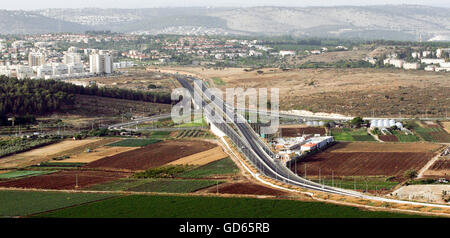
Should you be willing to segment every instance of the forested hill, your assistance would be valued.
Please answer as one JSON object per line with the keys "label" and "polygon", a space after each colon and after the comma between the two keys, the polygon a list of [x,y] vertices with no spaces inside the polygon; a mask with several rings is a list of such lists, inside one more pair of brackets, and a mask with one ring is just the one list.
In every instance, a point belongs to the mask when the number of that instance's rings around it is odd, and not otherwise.
{"label": "forested hill", "polygon": [[0,117],[5,117],[9,115],[27,115],[25,114],[40,115],[60,111],[65,106],[74,104],[75,94],[115,98],[150,102],[167,104],[171,103],[170,93],[161,93],[138,91],[114,88],[100,88],[96,86],[85,87],[59,81],[51,80],[32,80],[28,79],[22,80],[0,76]]}

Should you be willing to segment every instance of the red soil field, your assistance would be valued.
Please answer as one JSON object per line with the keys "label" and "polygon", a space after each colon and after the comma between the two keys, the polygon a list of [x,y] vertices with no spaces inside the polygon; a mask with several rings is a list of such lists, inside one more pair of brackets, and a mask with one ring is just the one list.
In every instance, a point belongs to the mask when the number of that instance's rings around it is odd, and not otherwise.
{"label": "red soil field", "polygon": [[381,135],[380,134],[379,139],[386,142],[398,142],[398,138],[394,135]]}
{"label": "red soil field", "polygon": [[444,131],[440,132],[430,132],[429,134],[434,140],[438,142],[449,143],[450,141],[450,134],[449,134]]}
{"label": "red soil field", "polygon": [[211,149],[217,146],[215,144],[203,141],[189,141],[166,141],[153,144],[134,150],[125,152],[101,159],[88,164],[84,167],[89,168],[96,168],[109,170],[126,171],[139,171],[161,166],[165,164],[176,160],[183,157]]}
{"label": "red soil field", "polygon": [[[335,176],[372,176],[376,175],[395,176],[401,175],[407,170],[412,169],[418,171],[435,155],[433,153],[421,152],[348,152],[344,153],[336,152],[326,152],[315,154],[297,162],[297,173],[303,176],[304,174],[306,163],[306,172],[307,176],[319,176],[319,167],[322,176],[330,176],[334,173]],[[295,169],[294,164],[291,168]]]}
{"label": "red soil field", "polygon": [[[262,195],[281,196],[286,195],[289,193],[282,191],[278,190],[255,184],[248,182],[240,182],[238,183],[225,184],[220,186],[219,185],[219,190],[218,190],[220,194],[237,194],[258,195]],[[209,188],[207,192],[210,193],[216,193],[217,189],[214,185],[213,187]]]}
{"label": "red soil field", "polygon": [[429,169],[432,170],[448,170],[450,174],[450,158],[448,159],[440,159],[435,162]]}
{"label": "red soil field", "polygon": [[306,127],[304,128],[281,128],[281,135],[284,137],[298,137],[307,134],[316,134],[325,135],[326,131],[325,128],[317,127]]}
{"label": "red soil field", "polygon": [[74,189],[78,179],[78,188],[82,188],[90,186],[96,184],[110,181],[129,176],[132,174],[128,173],[115,172],[97,171],[77,171],[73,170],[71,171],[63,171],[51,174],[30,177],[21,179],[5,181],[6,182],[0,182],[0,187],[32,188],[43,189]]}

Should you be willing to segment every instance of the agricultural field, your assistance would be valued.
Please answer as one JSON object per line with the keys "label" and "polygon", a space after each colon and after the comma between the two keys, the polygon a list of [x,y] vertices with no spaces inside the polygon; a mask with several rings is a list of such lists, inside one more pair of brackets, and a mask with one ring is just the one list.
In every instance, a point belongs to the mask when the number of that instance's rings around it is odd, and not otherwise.
{"label": "agricultural field", "polygon": [[379,137],[378,135],[379,139],[385,142],[397,142],[400,140],[396,137],[398,136],[392,135],[379,135]]}
{"label": "agricultural field", "polygon": [[441,121],[443,122],[439,122],[439,123],[446,132],[450,134],[450,121]]}
{"label": "agricultural field", "polygon": [[216,176],[232,175],[237,173],[239,170],[238,168],[231,159],[227,158],[219,160],[210,163],[185,172],[178,175],[177,176],[177,177],[186,178],[202,178]]}
{"label": "agricultural field", "polygon": [[280,131],[280,136],[283,137],[299,137],[305,135],[310,135],[319,134],[322,136],[326,135],[326,131],[325,128],[321,127],[301,127],[285,126],[281,126]]}
{"label": "agricultural field", "polygon": [[419,136],[408,134],[406,134],[402,132],[398,131],[393,131],[392,134],[397,137],[397,141],[402,142],[417,142],[422,140],[418,137]]}
{"label": "agricultural field", "polygon": [[69,156],[66,157],[54,158],[51,161],[51,163],[58,166],[58,164],[65,165],[63,164],[72,163],[88,163],[101,159],[105,157],[110,156],[128,151],[135,149],[134,147],[116,146],[114,146],[107,145],[97,148],[89,149],[83,152]]}
{"label": "agricultural field", "polygon": [[229,194],[257,195],[278,196],[286,196],[290,194],[284,191],[275,189],[260,185],[249,182],[239,182],[237,183],[228,183],[220,185],[217,187],[213,187],[209,188],[202,192],[210,193]]}
{"label": "agricultural field", "polygon": [[201,67],[179,67],[177,68],[165,68],[169,70],[190,73],[206,79],[219,78],[226,84],[218,87],[222,89],[229,88],[270,88],[276,85],[279,89],[281,110],[306,110],[314,112],[336,113],[349,116],[358,115],[365,117],[398,116],[400,112],[402,116],[417,117],[426,114],[430,117],[444,117],[448,106],[448,91],[450,91],[450,83],[448,79],[448,74],[419,71],[408,71],[397,69],[379,69],[361,68],[347,69],[343,68],[295,69],[285,71],[275,68],[265,68],[260,70],[264,72],[260,75],[255,71],[246,72],[241,68],[228,68],[217,70],[212,68],[208,69]]}
{"label": "agricultural field", "polygon": [[437,142],[450,143],[450,134],[437,123],[433,122],[420,122],[414,121],[416,122],[410,123],[410,124],[412,128],[415,133],[426,141],[433,142]]}
{"label": "agricultural field", "polygon": [[115,195],[103,193],[76,193],[54,192],[21,191],[14,191],[0,190],[0,217],[13,217],[30,215],[71,206],[83,204],[90,202],[102,200],[114,197]]}
{"label": "agricultural field", "polygon": [[194,192],[198,190],[218,184],[222,183],[221,181],[203,180],[178,180],[170,179],[172,180],[163,179],[154,180],[149,182],[144,183],[140,185],[129,188],[127,191],[146,192],[153,192],[176,193],[189,193]]}
{"label": "agricultural field", "polygon": [[25,152],[5,157],[0,160],[0,168],[21,168],[47,161],[60,156],[70,155],[84,151],[89,148],[93,148],[106,143],[116,140],[117,139],[87,139],[83,140],[67,140],[57,143],[35,149]]}
{"label": "agricultural field", "polygon": [[0,174],[0,181],[3,179],[11,179],[23,177],[34,176],[52,173],[53,173],[57,171],[48,170],[44,171],[40,170],[16,170],[18,171],[13,171],[5,173]]}
{"label": "agricultural field", "polygon": [[197,153],[195,154],[184,157],[169,163],[168,165],[203,165],[225,158],[229,156],[223,151],[223,149],[219,146],[215,147],[215,148]]}
{"label": "agricultural field", "polygon": [[106,146],[119,147],[142,147],[155,143],[160,142],[160,140],[154,139],[124,139],[126,140],[121,140],[117,142],[111,143],[113,144],[109,144]]}
{"label": "agricultural field", "polygon": [[366,176],[362,177],[358,176],[349,176],[339,177],[337,176],[332,178],[328,176],[325,178],[321,178],[320,180],[316,177],[312,178],[311,180],[319,183],[340,188],[375,193],[386,193],[390,191],[400,182],[389,179],[392,177],[378,176]]}
{"label": "agricultural field", "polygon": [[85,190],[96,191],[124,191],[147,192],[174,193],[189,193],[194,192],[200,189],[222,183],[221,181],[201,180],[188,180],[166,179],[121,179],[91,186],[85,188]]}
{"label": "agricultural field", "polygon": [[54,173],[37,176],[28,177],[26,178],[3,181],[0,182],[0,187],[11,188],[25,188],[48,189],[75,189],[82,188],[96,184],[114,180],[130,176],[132,174],[126,173],[115,172],[80,170],[67,170]]}
{"label": "agricultural field", "polygon": [[120,171],[140,171],[161,166],[181,158],[207,150],[214,148],[217,145],[203,141],[180,141],[168,140],[162,142],[151,144],[141,148],[125,152],[98,160],[88,164],[84,168],[89,168],[104,169]]}
{"label": "agricultural field", "polygon": [[330,129],[332,135],[336,141],[375,141],[375,139],[367,132],[366,128],[355,129],[345,128],[332,128],[334,129]]}
{"label": "agricultural field", "polygon": [[450,156],[445,156],[447,157],[441,157],[433,163],[433,164],[429,169],[424,172],[424,177],[433,178],[445,178],[450,179]]}
{"label": "agricultural field", "polygon": [[170,131],[155,131],[151,133],[150,139],[155,139],[162,140],[167,138],[171,136],[172,132]]}
{"label": "agricultural field", "polygon": [[106,200],[68,208],[37,215],[36,217],[47,217],[62,218],[66,217],[75,218],[185,218],[225,218],[229,217],[238,218],[318,218],[322,217],[333,218],[352,218],[363,217],[382,218],[405,217],[423,217],[416,215],[410,215],[395,213],[361,210],[355,207],[344,206],[325,203],[275,199],[235,198],[211,197],[185,196],[165,196],[132,195],[124,197],[114,198]]}
{"label": "agricultural field", "polygon": [[178,133],[178,134],[174,137],[178,139],[187,138],[214,138],[214,136],[207,131],[205,130],[196,129],[192,129],[190,130],[183,130],[179,132]]}
{"label": "agricultural field", "polygon": [[429,143],[385,143],[363,142],[340,142],[335,145],[327,149],[323,152],[314,154],[298,161],[296,165],[291,166],[292,169],[297,169],[297,173],[304,177],[306,165],[306,176],[319,176],[319,171],[322,176],[360,176],[395,176],[401,180],[405,171],[412,170],[419,171],[430,159],[436,155],[436,151],[443,146]]}
{"label": "agricultural field", "polygon": [[10,138],[6,139],[0,139],[0,158],[10,155],[27,151],[36,148],[52,144],[57,142],[61,140],[60,139],[54,138],[37,138],[33,139],[21,138]]}

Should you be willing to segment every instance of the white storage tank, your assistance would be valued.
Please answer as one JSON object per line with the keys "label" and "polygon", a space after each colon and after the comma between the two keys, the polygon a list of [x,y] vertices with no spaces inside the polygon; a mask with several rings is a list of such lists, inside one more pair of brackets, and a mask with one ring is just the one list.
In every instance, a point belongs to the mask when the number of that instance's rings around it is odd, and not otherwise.
{"label": "white storage tank", "polygon": [[392,118],[390,121],[389,119],[389,127],[395,126],[395,122]]}

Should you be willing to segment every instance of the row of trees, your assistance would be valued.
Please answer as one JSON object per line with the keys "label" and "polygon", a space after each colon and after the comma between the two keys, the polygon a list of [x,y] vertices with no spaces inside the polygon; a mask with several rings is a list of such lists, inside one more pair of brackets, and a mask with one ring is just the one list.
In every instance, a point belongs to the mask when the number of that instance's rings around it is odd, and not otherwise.
{"label": "row of trees", "polygon": [[[170,93],[137,91],[125,89],[111,88],[100,88],[96,86],[83,87],[59,81],[51,80],[32,80],[28,79],[22,80],[0,76],[0,117],[4,117],[7,115],[27,115],[25,114],[39,115],[61,110],[64,105],[73,105],[75,100],[75,94],[105,97],[151,102],[158,103],[171,104]],[[1,122],[4,118],[0,118]]]}

